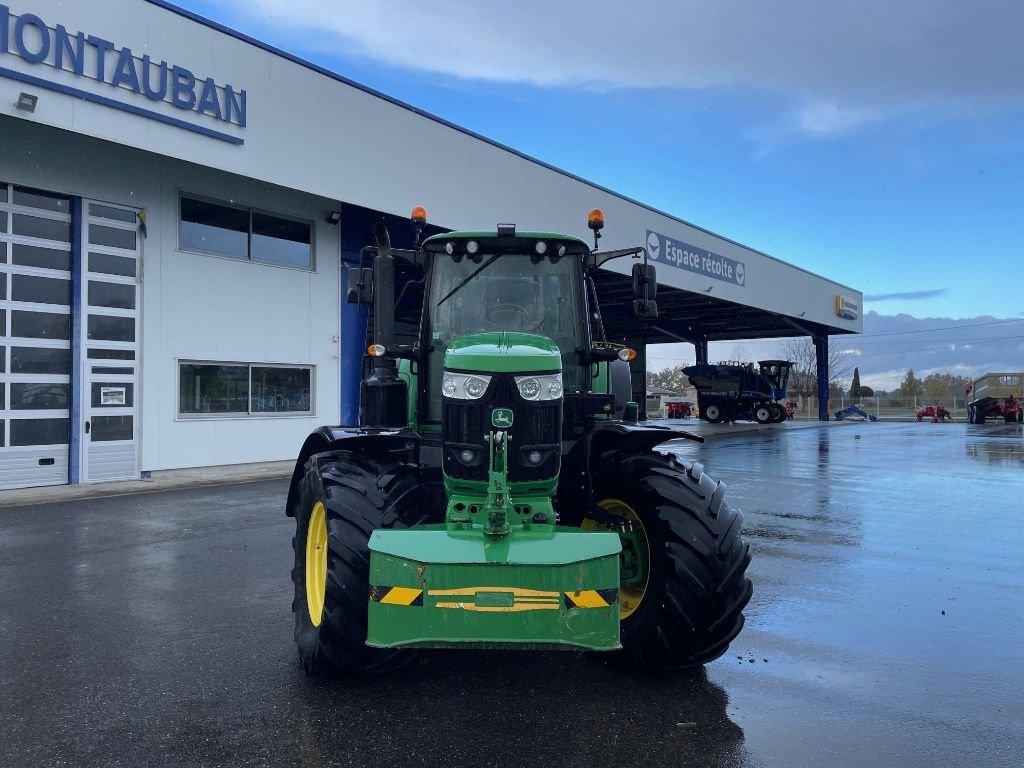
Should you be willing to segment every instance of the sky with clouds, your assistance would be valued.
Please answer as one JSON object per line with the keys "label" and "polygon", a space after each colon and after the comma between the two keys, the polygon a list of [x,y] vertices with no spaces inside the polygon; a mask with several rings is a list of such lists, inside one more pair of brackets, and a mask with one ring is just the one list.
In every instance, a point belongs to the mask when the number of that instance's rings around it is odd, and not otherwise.
{"label": "sky with clouds", "polygon": [[[1020,43],[1024,6],[1019,0],[840,0],[824,3],[814,0],[637,0],[633,2],[540,0],[499,3],[474,0],[179,0],[180,5],[566,170],[864,292],[867,332],[886,333],[901,315],[943,327],[995,318],[1023,321],[1005,325],[1024,334],[1024,251],[1024,71]],[[973,336],[999,353],[993,325],[981,325]],[[1024,368],[1024,347],[1016,347],[1003,367]]]}

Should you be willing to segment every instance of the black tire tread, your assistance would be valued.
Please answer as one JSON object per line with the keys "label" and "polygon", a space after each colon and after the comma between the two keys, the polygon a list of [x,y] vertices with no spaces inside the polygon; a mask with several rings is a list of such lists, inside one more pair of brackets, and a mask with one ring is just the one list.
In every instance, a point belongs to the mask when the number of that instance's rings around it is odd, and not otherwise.
{"label": "black tire tread", "polygon": [[[377,649],[366,646],[369,581],[369,536],[378,528],[406,527],[416,522],[422,508],[422,492],[416,469],[393,457],[374,457],[347,451],[334,451],[313,456],[307,461],[295,511],[297,525],[293,545],[295,560],[292,575],[295,591],[292,607],[295,618],[295,637],[301,666],[310,674],[327,675],[381,673],[404,666],[415,658],[414,652],[407,650]],[[320,626],[315,628],[309,620],[305,598],[305,532],[310,510],[318,499],[324,502],[327,518],[328,546],[328,567],[324,614]]]}
{"label": "black tire tread", "polygon": [[[750,560],[749,546],[741,540],[742,513],[724,502],[726,486],[705,474],[700,463],[682,462],[662,454],[650,453],[616,458],[613,466],[602,467],[596,476],[616,479],[600,485],[597,498],[616,497],[633,506],[643,520],[652,551],[651,580],[643,604],[621,624],[623,649],[619,660],[632,668],[651,669],[696,667],[720,657],[744,626],[743,610],[752,596],[752,584],[745,574]],[[662,557],[661,566],[656,568],[653,560]]]}

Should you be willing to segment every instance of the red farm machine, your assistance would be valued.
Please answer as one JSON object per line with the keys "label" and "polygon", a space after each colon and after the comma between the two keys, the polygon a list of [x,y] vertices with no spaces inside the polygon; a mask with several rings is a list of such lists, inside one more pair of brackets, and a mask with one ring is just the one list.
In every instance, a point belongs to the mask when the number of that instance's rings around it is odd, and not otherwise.
{"label": "red farm machine", "polygon": [[699,364],[684,368],[683,372],[697,390],[700,416],[711,423],[741,420],[752,420],[762,424],[784,422],[788,417],[787,407],[778,401],[787,398],[786,386],[792,365],[791,361],[773,360],[759,361],[756,370],[753,363],[737,363]]}
{"label": "red farm machine", "polygon": [[968,404],[968,421],[973,424],[983,424],[989,419],[1003,419],[1005,423],[1021,423],[1024,419],[1024,412],[1021,405],[1022,390],[1024,382],[1024,372],[1008,373],[986,373],[967,385],[965,394]]}

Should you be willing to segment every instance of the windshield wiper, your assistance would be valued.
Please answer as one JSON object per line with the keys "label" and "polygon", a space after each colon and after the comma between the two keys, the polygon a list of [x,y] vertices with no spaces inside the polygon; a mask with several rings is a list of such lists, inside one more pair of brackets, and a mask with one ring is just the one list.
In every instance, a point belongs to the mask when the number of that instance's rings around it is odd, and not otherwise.
{"label": "windshield wiper", "polygon": [[440,300],[437,303],[437,308],[462,288],[471,280],[477,276],[485,269],[502,255],[501,253],[496,253],[465,278]]}

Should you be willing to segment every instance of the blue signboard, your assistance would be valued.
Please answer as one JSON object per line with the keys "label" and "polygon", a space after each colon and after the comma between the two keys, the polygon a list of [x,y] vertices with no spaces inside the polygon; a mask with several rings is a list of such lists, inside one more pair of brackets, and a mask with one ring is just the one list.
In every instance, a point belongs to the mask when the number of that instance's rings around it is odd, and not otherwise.
{"label": "blue signboard", "polygon": [[648,256],[651,261],[682,269],[737,286],[745,286],[745,263],[671,238],[647,229],[646,246]]}
{"label": "blue signboard", "polygon": [[[244,128],[246,124],[246,91],[217,81],[212,77],[200,78],[187,68],[151,59],[149,53],[138,56],[130,48],[81,31],[71,32],[59,23],[52,28],[38,15],[27,13],[15,16],[6,5],[0,4],[0,76],[41,88],[75,96],[82,99],[238,145],[244,143],[240,137],[188,120],[183,120],[119,98],[129,94],[129,98],[142,97],[152,102],[162,102],[213,121]],[[65,72],[111,86],[110,97],[47,79],[44,68]],[[10,55],[28,63],[40,66],[39,76],[4,66],[4,59]]]}

